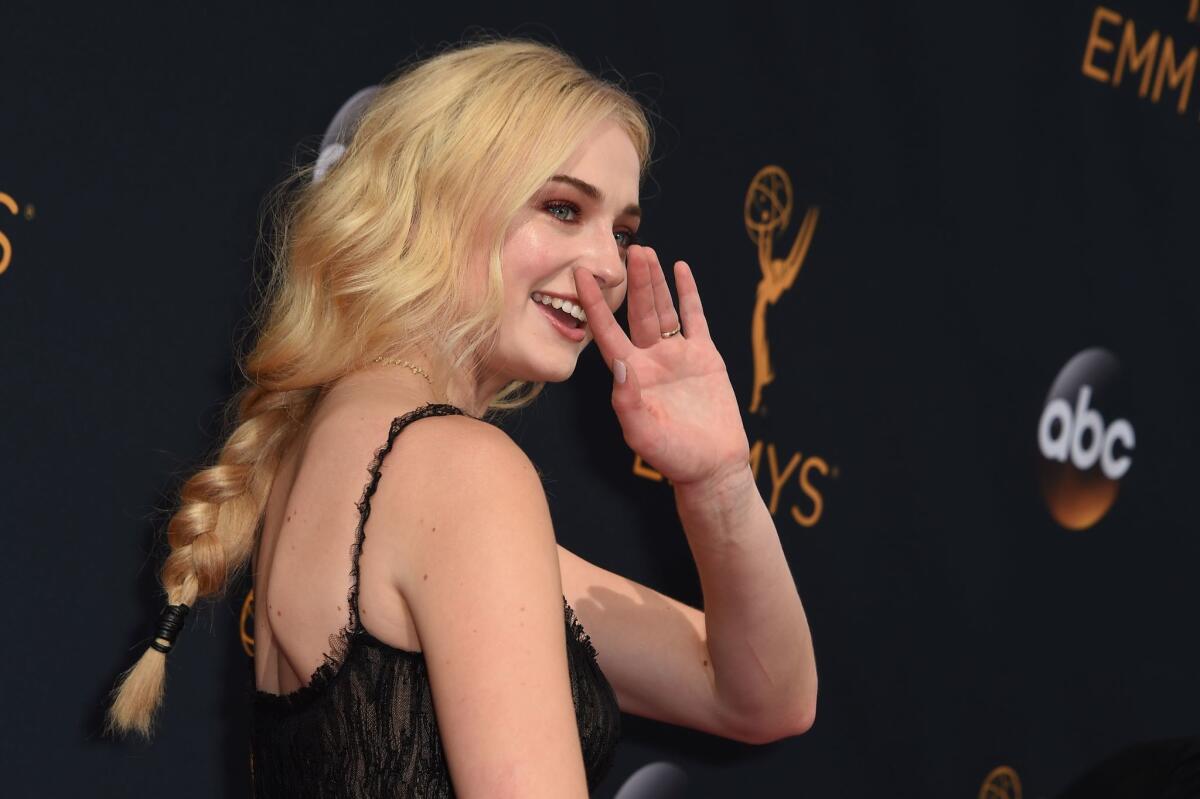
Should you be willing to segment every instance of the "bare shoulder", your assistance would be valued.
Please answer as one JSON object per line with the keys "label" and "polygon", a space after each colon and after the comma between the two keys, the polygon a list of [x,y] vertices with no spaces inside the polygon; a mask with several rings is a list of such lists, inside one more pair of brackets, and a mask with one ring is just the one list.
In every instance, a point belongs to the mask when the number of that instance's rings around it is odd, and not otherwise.
{"label": "bare shoulder", "polygon": [[482,420],[456,413],[412,415],[419,407],[396,414],[397,406],[372,400],[333,408],[314,426],[309,444],[310,457],[322,475],[340,482],[345,475],[352,475],[360,493],[369,468],[378,468],[379,477],[368,499],[370,507],[368,546],[393,563],[390,579],[405,597],[421,587],[414,579],[417,564],[452,557],[456,547],[467,548],[481,544],[468,531],[468,523],[489,512],[510,519],[532,515],[545,525],[521,525],[526,532],[541,531],[547,544],[554,545],[549,513],[541,481],[530,459],[503,429]]}
{"label": "bare shoulder", "polygon": [[[431,489],[446,476],[448,470],[470,465],[470,458],[456,458],[455,453],[465,448],[507,451],[510,456],[519,460],[524,454],[505,432],[494,425],[466,415],[453,413],[410,416],[421,407],[404,410],[380,398],[350,403],[344,402],[325,409],[311,426],[307,448],[312,460],[319,463],[324,474],[359,474],[372,465],[371,456],[381,454],[380,473],[401,473],[400,478],[381,478],[379,490],[385,500],[400,485],[409,485],[414,481],[425,490]],[[380,452],[392,437],[391,454]],[[392,436],[392,427],[401,428]]]}
{"label": "bare shoulder", "polygon": [[[549,518],[544,492],[536,469],[526,454],[502,428],[470,416],[452,414],[424,416],[408,421],[398,433],[393,439],[391,452],[380,465],[381,478],[373,508],[385,507],[395,511],[394,517],[437,514],[447,524],[456,519],[472,518],[482,510],[509,515],[545,509],[547,522]],[[446,535],[419,536],[422,543],[437,547],[439,540],[452,544]]]}
{"label": "bare shoulder", "polygon": [[399,587],[420,637],[439,728],[457,796],[586,797],[586,779],[568,672],[562,587],[557,547],[543,485],[531,461],[503,430],[469,416],[424,417],[405,428],[396,439],[372,506],[373,535],[386,528],[403,529],[405,563],[396,572],[402,583]]}
{"label": "bare shoulder", "polygon": [[[428,590],[432,570],[455,568],[463,578],[476,577],[465,570],[477,568],[492,571],[500,564],[510,579],[520,580],[527,570],[540,567],[527,558],[537,554],[543,568],[557,563],[557,549],[548,506],[541,480],[529,457],[501,428],[470,416],[451,414],[442,416],[426,416],[411,422],[394,438],[392,450],[381,466],[381,479],[371,506],[374,531],[390,535],[394,520],[405,530],[407,566],[398,572],[404,583],[398,587],[407,598]],[[490,548],[501,549],[498,562]]]}

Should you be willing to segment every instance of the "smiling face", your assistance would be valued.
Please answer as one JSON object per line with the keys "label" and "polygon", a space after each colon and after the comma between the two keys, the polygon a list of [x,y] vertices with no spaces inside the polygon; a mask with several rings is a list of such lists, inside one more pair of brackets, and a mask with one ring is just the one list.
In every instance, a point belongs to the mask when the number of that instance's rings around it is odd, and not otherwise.
{"label": "smiling face", "polygon": [[608,119],[596,125],[568,159],[515,216],[505,236],[501,256],[505,298],[503,316],[490,366],[494,373],[532,382],[561,382],[572,375],[579,355],[593,338],[587,324],[571,338],[550,317],[567,318],[530,298],[535,293],[579,301],[572,270],[581,266],[594,275],[608,304],[615,312],[626,295],[626,255],[640,223],[639,192],[639,160],[632,141],[617,122]]}

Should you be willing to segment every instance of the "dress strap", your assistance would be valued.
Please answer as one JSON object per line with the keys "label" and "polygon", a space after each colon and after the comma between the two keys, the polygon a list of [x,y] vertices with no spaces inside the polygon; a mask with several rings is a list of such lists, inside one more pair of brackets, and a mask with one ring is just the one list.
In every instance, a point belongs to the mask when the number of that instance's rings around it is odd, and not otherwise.
{"label": "dress strap", "polygon": [[356,505],[359,512],[359,520],[352,550],[351,585],[348,601],[350,616],[349,630],[353,635],[364,631],[359,617],[358,598],[359,562],[365,538],[365,526],[370,513],[370,499],[376,491],[380,478],[383,459],[391,451],[396,437],[407,425],[416,420],[430,416],[461,415],[472,416],[456,406],[445,403],[427,403],[401,416],[395,417],[391,423],[386,443],[378,449],[368,471],[371,477],[364,488],[362,497]]}

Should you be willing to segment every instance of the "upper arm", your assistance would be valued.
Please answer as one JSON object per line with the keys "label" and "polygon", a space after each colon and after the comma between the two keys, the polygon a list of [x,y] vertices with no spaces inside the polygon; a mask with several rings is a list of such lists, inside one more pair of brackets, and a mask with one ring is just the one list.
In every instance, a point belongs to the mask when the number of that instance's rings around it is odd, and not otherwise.
{"label": "upper arm", "polygon": [[723,704],[717,691],[715,673],[707,643],[707,630],[704,612],[638,582],[598,566],[559,546],[558,550],[564,590],[597,650],[597,661],[612,686],[621,711],[752,744],[767,743],[786,736],[756,719],[745,718]]}
{"label": "upper arm", "polygon": [[[554,534],[542,483],[528,457],[497,427],[462,417],[447,417],[406,430],[436,437],[437,458],[421,458],[426,467],[416,511],[420,527],[406,547],[410,560],[403,570],[407,584],[401,587],[422,643],[438,725],[456,794],[463,797],[587,797],[586,778],[568,671],[562,589]],[[408,514],[413,515],[410,489]]]}
{"label": "upper arm", "polygon": [[749,743],[758,734],[754,727],[727,711],[716,692],[715,674],[707,646],[707,635],[704,612],[631,579],[602,568],[559,546],[558,550],[564,590],[597,650],[597,661],[612,686],[621,711]]}

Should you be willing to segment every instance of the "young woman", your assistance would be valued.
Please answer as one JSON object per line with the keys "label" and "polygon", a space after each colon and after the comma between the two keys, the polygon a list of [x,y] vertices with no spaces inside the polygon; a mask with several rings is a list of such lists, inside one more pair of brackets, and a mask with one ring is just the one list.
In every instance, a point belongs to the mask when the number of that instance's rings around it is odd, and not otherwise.
{"label": "young woman", "polygon": [[[161,696],[165,657],[185,614],[198,598],[220,593],[237,570],[252,560],[255,603],[253,777],[260,796],[584,797],[610,766],[623,711],[756,744],[804,732],[815,718],[816,674],[808,625],[773,523],[753,481],[738,403],[709,333],[691,268],[676,261],[677,311],[655,251],[634,244],[640,220],[637,195],[650,153],[650,129],[638,103],[552,47],[502,39],[463,46],[402,71],[370,98],[344,153],[316,183],[309,167],[287,211],[253,349],[241,360],[248,383],[236,399],[237,423],[215,463],[187,481],[168,531],[172,551],[161,573],[168,603],[156,638],[116,691],[109,724],[148,735]],[[592,564],[557,545],[542,484],[527,455],[484,415],[529,404],[547,382],[566,381],[593,338],[614,376],[612,403],[627,444],[670,480],[703,587],[705,612]],[[628,295],[628,338],[612,315]]]}

